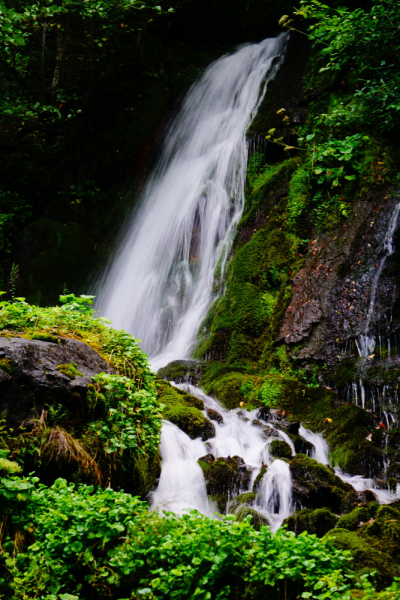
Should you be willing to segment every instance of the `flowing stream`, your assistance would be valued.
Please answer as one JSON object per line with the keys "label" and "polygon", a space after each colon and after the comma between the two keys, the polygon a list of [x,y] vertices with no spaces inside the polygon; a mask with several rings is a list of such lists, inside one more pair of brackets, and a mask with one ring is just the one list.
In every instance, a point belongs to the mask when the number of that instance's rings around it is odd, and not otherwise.
{"label": "flowing stream", "polygon": [[[218,457],[240,457],[244,463],[243,467],[251,473],[246,489],[239,489],[237,495],[250,490],[262,467],[267,465],[267,470],[260,482],[253,508],[268,520],[272,531],[276,531],[293,510],[292,499],[292,481],[289,463],[270,456],[269,447],[273,440],[282,440],[290,445],[293,457],[296,454],[293,443],[287,433],[279,429],[279,423],[265,421],[260,415],[258,409],[249,412],[243,409],[227,410],[215,399],[207,395],[197,387],[189,384],[178,384],[177,387],[205,402],[203,414],[207,417],[207,408],[218,412],[222,418],[221,424],[213,420],[216,436],[204,442],[199,438],[193,440],[175,425],[167,421],[163,422],[160,450],[162,458],[162,470],[158,486],[151,496],[151,509],[156,510],[166,510],[181,514],[184,510],[195,509],[211,517],[218,513],[217,507],[207,497],[206,483],[202,469],[197,461],[208,454]],[[374,480],[359,475],[351,476],[335,468],[336,475],[349,484],[358,492],[372,490],[378,501],[383,504],[389,503],[400,497],[400,484],[395,493],[378,488]],[[299,429],[299,435],[313,445],[312,458],[329,467],[329,447],[321,434],[310,431],[302,425]]]}
{"label": "flowing stream", "polygon": [[[383,255],[381,259],[377,270],[372,281],[371,294],[364,334],[360,335],[359,340],[356,340],[357,349],[360,357],[367,357],[373,353],[376,345],[376,341],[375,337],[369,335],[369,329],[370,321],[374,313],[375,307],[375,300],[379,282],[384,266],[388,257],[394,252],[393,239],[394,234],[397,228],[398,220],[400,209],[400,202],[396,204],[396,205],[391,216],[385,236],[383,240]],[[361,389],[363,393],[363,388],[361,383]],[[365,398],[363,404],[363,409],[365,404]]]}
{"label": "flowing stream", "polygon": [[211,65],[189,91],[178,114],[168,129],[158,163],[147,182],[137,210],[122,236],[117,253],[110,266],[98,295],[98,306],[103,315],[111,319],[115,327],[125,329],[141,340],[155,370],[173,360],[189,357],[200,326],[214,298],[213,282],[216,269],[223,275],[232,239],[243,210],[247,157],[246,133],[262,99],[268,82],[275,74],[283,60],[287,34],[244,46],[234,53],[223,57]]}

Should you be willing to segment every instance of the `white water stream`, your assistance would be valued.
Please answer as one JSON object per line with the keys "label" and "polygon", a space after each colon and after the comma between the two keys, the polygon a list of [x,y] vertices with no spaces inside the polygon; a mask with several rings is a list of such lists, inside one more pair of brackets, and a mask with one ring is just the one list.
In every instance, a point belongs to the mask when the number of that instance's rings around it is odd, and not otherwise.
{"label": "white water stream", "polygon": [[[216,458],[237,456],[243,459],[246,469],[252,471],[249,487],[238,492],[251,491],[253,483],[263,465],[268,467],[259,485],[253,508],[267,519],[271,527],[272,531],[276,531],[293,510],[292,501],[292,482],[289,464],[282,460],[271,457],[269,447],[273,440],[280,439],[291,445],[293,457],[295,453],[293,444],[287,433],[280,430],[278,423],[263,421],[256,410],[249,412],[243,409],[227,410],[218,401],[202,392],[198,387],[188,384],[179,384],[178,387],[204,401],[204,409],[203,414],[207,417],[206,409],[212,409],[222,416],[223,422],[212,421],[215,427],[215,437],[203,442],[200,438],[193,440],[175,425],[167,421],[163,423],[160,449],[162,460],[162,469],[158,487],[151,495],[151,509],[156,510],[166,510],[181,514],[183,510],[196,509],[208,516],[214,516],[218,511],[216,506],[208,500],[205,478],[197,460],[210,453]],[[371,489],[380,503],[387,504],[400,497],[400,485],[395,493],[378,488],[374,480],[359,475],[351,476],[345,473],[339,468],[335,468],[335,474],[359,492]],[[322,464],[329,466],[329,447],[321,434],[310,431],[302,425],[299,429],[299,435],[314,446],[312,457]]]}
{"label": "white water stream", "polygon": [[[400,202],[396,204],[396,205],[389,221],[388,227],[383,240],[383,249],[384,253],[381,259],[377,270],[374,276],[372,284],[370,302],[367,315],[367,319],[364,332],[356,342],[357,349],[360,357],[367,357],[373,353],[376,345],[376,340],[374,336],[369,336],[369,325],[375,309],[375,302],[379,281],[387,258],[394,252],[393,239],[394,234],[397,228],[398,219],[400,211]],[[363,392],[362,383],[361,388]],[[363,405],[364,408],[365,401]]]}
{"label": "white water stream", "polygon": [[[227,410],[215,399],[207,395],[195,386],[181,383],[178,387],[204,401],[205,408],[217,411],[224,418],[222,423],[213,422],[216,436],[203,443],[200,438],[193,440],[172,423],[164,422],[162,432],[160,450],[162,458],[162,470],[158,487],[152,495],[151,502],[152,509],[171,510],[179,514],[185,509],[194,508],[212,517],[217,510],[215,506],[207,500],[206,484],[201,467],[197,463],[198,459],[210,453],[216,458],[237,456],[243,459],[247,469],[251,471],[250,489],[263,464],[269,467],[261,482],[254,507],[259,513],[266,517],[275,532],[284,519],[290,515],[292,508],[292,487],[290,470],[288,463],[270,456],[269,445],[275,438],[288,442],[295,454],[293,443],[285,432],[278,430],[274,424],[266,422],[256,416],[258,409],[250,412],[243,409]],[[267,439],[264,429],[272,429]],[[257,419],[262,425],[252,423]],[[239,493],[249,490],[242,489]]]}
{"label": "white water stream", "polygon": [[243,210],[247,157],[246,132],[263,97],[267,82],[273,77],[282,61],[287,34],[274,39],[268,39],[258,44],[249,44],[213,63],[189,91],[178,114],[169,127],[158,163],[146,184],[139,206],[121,238],[118,250],[99,291],[97,306],[105,316],[112,320],[114,327],[125,329],[141,340],[155,370],[173,360],[189,357],[200,326],[213,300],[213,280],[216,267],[223,273],[234,232]]}

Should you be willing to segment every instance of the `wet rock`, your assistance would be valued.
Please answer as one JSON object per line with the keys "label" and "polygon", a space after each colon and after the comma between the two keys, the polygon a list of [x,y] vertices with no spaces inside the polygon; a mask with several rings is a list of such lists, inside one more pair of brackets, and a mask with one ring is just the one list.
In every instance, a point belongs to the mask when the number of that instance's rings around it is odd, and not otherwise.
{"label": "wet rock", "polygon": [[314,450],[314,445],[309,442],[305,440],[301,437],[297,435],[292,435],[290,436],[294,444],[295,449],[296,453],[304,454],[311,457]]}
{"label": "wet rock", "polygon": [[350,531],[357,531],[358,527],[362,524],[368,522],[371,517],[369,510],[364,506],[358,507],[349,513],[342,516],[339,520],[337,524],[338,528],[346,529]]}
{"label": "wet rock", "polygon": [[398,567],[390,556],[373,546],[369,541],[362,538],[357,533],[341,528],[336,528],[328,532],[324,538],[334,545],[338,549],[351,551],[352,559],[352,566],[354,570],[363,572],[363,573],[375,571],[379,571],[378,582],[381,586],[390,584],[394,576],[396,576],[398,571]]}
{"label": "wet rock", "polygon": [[268,407],[264,406],[260,408],[256,414],[257,419],[261,419],[265,421],[269,421],[270,417],[270,410]]}
{"label": "wet rock", "polygon": [[263,464],[259,473],[255,479],[253,484],[252,491],[252,492],[257,493],[259,489],[261,481],[267,471],[267,466]]}
{"label": "wet rock", "polygon": [[102,372],[111,373],[115,372],[103,358],[92,348],[86,344],[77,340],[66,338],[56,338],[56,341],[46,341],[19,337],[0,337],[0,412],[5,412],[8,424],[15,427],[41,413],[46,404],[51,406],[60,404],[71,409],[84,406],[87,395],[87,386],[92,383],[92,377]]}
{"label": "wet rock", "polygon": [[254,419],[252,422],[252,423],[254,426],[263,427],[263,423],[257,419]]}
{"label": "wet rock", "polygon": [[[292,280],[292,298],[284,316],[279,338],[286,343],[291,351],[295,344],[303,344],[296,358],[307,363],[310,359],[326,362],[330,368],[335,369],[341,359],[359,355],[354,342],[363,333],[370,303],[371,289],[374,285],[374,278],[384,255],[383,242],[397,201],[395,197],[388,199],[382,197],[383,191],[372,190],[354,205],[351,223],[346,223],[332,233],[326,233],[319,237],[307,258],[303,267]],[[399,330],[399,321],[395,317],[399,310],[399,296],[395,275],[398,258],[394,254],[388,258],[376,289],[375,306],[380,306],[369,318],[369,329],[390,337]],[[387,315],[392,313],[394,318],[388,319]]]}
{"label": "wet rock", "polygon": [[184,383],[197,384],[201,378],[202,372],[202,362],[195,360],[176,360],[171,362],[157,372],[157,376],[164,380],[173,381],[176,383]]}
{"label": "wet rock", "polygon": [[227,458],[219,457],[215,461],[211,462],[199,460],[199,465],[202,467],[207,487],[207,494],[215,498],[219,498],[218,502],[220,509],[225,502],[230,498],[237,496],[242,490],[247,490],[250,484],[251,476],[251,470],[247,470],[246,466],[240,457]]}
{"label": "wet rock", "polygon": [[199,458],[198,461],[204,462],[207,463],[213,462],[215,461],[215,457],[210,453],[204,456]]}
{"label": "wet rock", "polygon": [[207,409],[206,413],[210,420],[213,420],[220,424],[223,423],[223,419],[222,415],[218,412],[212,409]]}
{"label": "wet rock", "polygon": [[234,512],[238,507],[242,505],[253,506],[256,497],[256,493],[252,492],[248,492],[239,495],[234,498],[230,503],[229,510],[230,513],[234,513]]}
{"label": "wet rock", "polygon": [[292,451],[290,445],[285,442],[281,440],[273,440],[270,445],[270,451],[272,455],[276,458],[292,459]]}
{"label": "wet rock", "polygon": [[176,425],[190,437],[193,439],[200,437],[204,441],[205,441],[215,436],[215,426],[207,419],[206,419],[200,410],[194,407],[180,406],[173,406],[164,410],[164,417]]}
{"label": "wet rock", "polygon": [[239,505],[233,513],[238,521],[243,521],[246,517],[250,516],[252,517],[251,522],[254,527],[258,532],[261,526],[266,526],[269,524],[267,519],[255,509],[247,505]]}
{"label": "wet rock", "polygon": [[279,437],[279,433],[277,429],[271,428],[266,428],[262,430],[266,439],[274,438],[278,438]]}
{"label": "wet rock", "polygon": [[314,534],[319,537],[323,537],[329,531],[335,527],[338,520],[338,516],[334,514],[326,508],[320,508],[322,509],[310,510],[304,509],[297,512],[293,515],[287,518],[283,523],[289,531],[292,531],[298,535],[306,530],[310,534]]}
{"label": "wet rock", "polygon": [[349,496],[353,496],[354,503],[357,498],[356,493],[350,485],[344,482],[338,477],[334,473],[331,469],[304,455],[299,454],[294,457],[290,464],[290,468],[293,482],[293,500],[297,508],[328,508],[336,513],[341,512],[341,507],[342,503],[345,499],[349,500]]}

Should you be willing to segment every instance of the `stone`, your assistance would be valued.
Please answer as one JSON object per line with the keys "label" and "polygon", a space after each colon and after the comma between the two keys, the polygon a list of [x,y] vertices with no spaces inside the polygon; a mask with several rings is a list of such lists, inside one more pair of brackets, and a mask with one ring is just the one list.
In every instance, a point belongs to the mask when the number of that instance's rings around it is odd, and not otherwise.
{"label": "stone", "polygon": [[[116,372],[93,348],[78,340],[59,337],[56,342],[25,338],[15,333],[15,337],[0,337],[0,362],[4,365],[0,370],[0,413],[5,411],[8,426],[16,427],[40,415],[46,405],[60,405],[75,409],[85,405],[88,385],[93,383],[92,378],[101,372],[114,373]],[[75,364],[76,375],[73,379],[57,367]]]}

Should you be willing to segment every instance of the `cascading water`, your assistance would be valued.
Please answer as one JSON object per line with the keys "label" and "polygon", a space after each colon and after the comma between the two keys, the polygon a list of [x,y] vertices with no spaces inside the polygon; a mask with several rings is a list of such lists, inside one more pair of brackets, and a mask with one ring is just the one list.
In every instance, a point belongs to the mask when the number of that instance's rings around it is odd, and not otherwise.
{"label": "cascading water", "polygon": [[156,369],[175,359],[181,359],[190,355],[199,328],[213,299],[213,279],[216,268],[223,272],[235,228],[243,211],[247,156],[246,132],[262,99],[268,81],[273,77],[282,61],[287,34],[255,44],[246,45],[231,55],[223,57],[210,66],[186,96],[180,111],[168,130],[159,162],[148,180],[137,211],[121,240],[120,247],[98,296],[98,306],[117,328],[123,328],[142,340],[142,347],[150,355],[152,367]]}
{"label": "cascading water", "polygon": [[[267,518],[274,532],[279,527],[284,519],[290,515],[292,504],[292,486],[289,466],[286,462],[270,457],[269,446],[274,439],[289,440],[294,455],[294,447],[286,433],[276,429],[275,425],[256,418],[257,409],[249,413],[243,409],[228,411],[215,399],[206,395],[198,387],[188,384],[181,384],[177,386],[202,400],[206,410],[211,409],[218,412],[224,420],[220,423],[214,422],[216,436],[204,443],[200,439],[192,440],[176,426],[165,421],[163,425],[160,450],[162,458],[162,470],[158,487],[152,495],[151,504],[153,509],[170,510],[179,513],[188,508],[195,508],[204,514],[211,516],[216,512],[216,508],[207,502],[206,483],[201,469],[197,462],[200,457],[210,454],[216,457],[232,457],[237,456],[243,459],[247,469],[251,471],[250,489],[263,464],[269,466],[260,484],[254,507],[258,512]],[[269,429],[271,434],[267,437],[264,431]]]}
{"label": "cascading water", "polygon": [[389,255],[393,253],[394,249],[393,244],[393,237],[397,227],[398,220],[400,209],[400,201],[395,207],[391,217],[385,237],[383,241],[383,251],[384,253],[380,261],[379,265],[372,282],[370,302],[368,310],[366,324],[363,333],[356,342],[357,349],[360,357],[366,357],[374,352],[376,344],[375,337],[368,335],[370,322],[375,310],[375,300],[379,281],[386,261]]}

